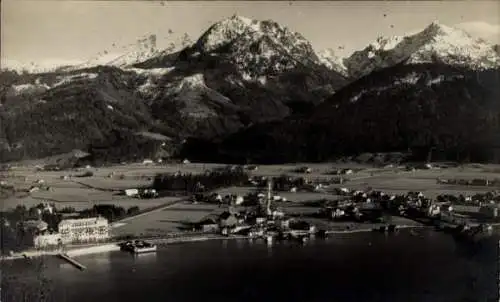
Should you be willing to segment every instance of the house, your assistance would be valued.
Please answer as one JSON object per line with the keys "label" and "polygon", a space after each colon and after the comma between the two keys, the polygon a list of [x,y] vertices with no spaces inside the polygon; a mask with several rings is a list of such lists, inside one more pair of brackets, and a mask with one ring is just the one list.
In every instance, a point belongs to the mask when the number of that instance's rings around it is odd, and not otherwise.
{"label": "house", "polygon": [[290,224],[290,222],[293,220],[290,218],[285,218],[281,220],[280,221],[280,226],[283,228],[289,228]]}
{"label": "house", "polygon": [[439,215],[440,213],[440,207],[438,205],[434,204],[432,204],[428,209],[428,216],[431,217],[435,217]]}
{"label": "house", "polygon": [[141,192],[140,193],[140,197],[143,198],[154,198],[158,197],[158,192],[154,189],[145,189]]}
{"label": "house", "polygon": [[286,215],[285,214],[284,212],[279,210],[276,210],[272,212],[273,219],[274,218],[282,218]]}
{"label": "house", "polygon": [[133,197],[137,196],[139,194],[139,190],[137,189],[127,189],[124,191],[126,196]]}
{"label": "house", "polygon": [[28,191],[30,193],[36,192],[40,190],[40,188],[36,186],[31,186]]}
{"label": "house", "polygon": [[354,173],[352,169],[343,169],[342,172],[342,174],[349,175]]}
{"label": "house", "polygon": [[234,200],[234,204],[236,205],[240,205],[243,204],[244,200],[243,196],[236,196]]}
{"label": "house", "polygon": [[154,163],[153,160],[149,159],[144,159],[143,162],[144,165],[150,165]]}
{"label": "house", "polygon": [[219,229],[219,225],[217,222],[218,218],[212,215],[209,215],[209,216],[205,218],[196,224],[197,228],[203,231],[204,232],[217,232]]}
{"label": "house", "polygon": [[221,228],[224,227],[233,227],[237,225],[238,224],[238,220],[236,216],[232,213],[228,211],[224,211],[219,217],[219,224]]}

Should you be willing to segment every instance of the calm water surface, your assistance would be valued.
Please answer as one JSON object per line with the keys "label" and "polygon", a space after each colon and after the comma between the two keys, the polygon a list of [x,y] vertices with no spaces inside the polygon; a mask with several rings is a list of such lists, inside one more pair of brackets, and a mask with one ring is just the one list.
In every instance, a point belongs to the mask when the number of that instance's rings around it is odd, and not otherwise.
{"label": "calm water surface", "polygon": [[274,244],[271,248],[261,242],[237,241],[216,241],[171,245],[154,254],[135,256],[121,252],[80,257],[79,261],[89,268],[83,272],[55,258],[46,258],[42,261],[34,260],[29,263],[25,260],[4,263],[2,270],[2,301],[177,301],[324,301],[328,302],[335,301],[448,301],[452,302],[469,301],[498,301],[496,243],[491,240],[474,249],[457,243],[448,235],[422,230],[422,236],[413,236],[406,232],[390,236],[372,233],[336,236],[327,240],[316,240],[303,246],[291,242]]}

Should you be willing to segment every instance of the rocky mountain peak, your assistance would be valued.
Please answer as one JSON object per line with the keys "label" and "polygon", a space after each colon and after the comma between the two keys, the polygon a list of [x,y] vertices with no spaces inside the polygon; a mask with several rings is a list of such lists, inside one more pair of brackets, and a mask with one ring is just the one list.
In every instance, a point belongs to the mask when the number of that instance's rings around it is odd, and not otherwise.
{"label": "rocky mountain peak", "polygon": [[318,59],[310,43],[300,34],[292,31],[271,20],[259,21],[235,15],[229,18],[219,21],[212,26],[199,38],[194,47],[195,52],[214,55],[224,56],[235,64],[245,79],[256,78],[265,75],[279,73],[303,65],[320,64]]}
{"label": "rocky mountain peak", "polygon": [[421,31],[411,35],[390,37],[380,37],[363,50],[354,52],[351,56],[344,61],[350,75],[354,77],[359,77],[376,70],[392,66],[399,63],[404,62],[415,64],[422,63],[444,63],[452,65],[463,66],[480,69],[500,66],[500,58],[489,43],[483,40],[474,38],[462,30],[456,28],[450,27],[435,21],[426,27]]}

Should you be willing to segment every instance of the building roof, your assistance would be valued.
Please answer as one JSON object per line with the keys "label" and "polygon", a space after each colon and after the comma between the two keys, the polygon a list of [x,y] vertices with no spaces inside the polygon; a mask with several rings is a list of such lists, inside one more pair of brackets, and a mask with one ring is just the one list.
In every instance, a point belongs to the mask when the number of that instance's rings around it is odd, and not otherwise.
{"label": "building roof", "polygon": [[93,222],[96,223],[103,222],[108,223],[108,220],[104,218],[99,216],[99,217],[84,218],[68,219],[63,220],[58,224],[61,225],[70,225],[76,223],[89,223]]}
{"label": "building roof", "polygon": [[217,223],[216,219],[215,219],[211,217],[208,217],[203,219],[197,224],[204,225],[213,224],[217,224]]}
{"label": "building roof", "polygon": [[232,214],[232,213],[228,211],[224,211],[224,212],[220,214],[219,218],[225,220],[233,216],[234,218],[234,214]]}

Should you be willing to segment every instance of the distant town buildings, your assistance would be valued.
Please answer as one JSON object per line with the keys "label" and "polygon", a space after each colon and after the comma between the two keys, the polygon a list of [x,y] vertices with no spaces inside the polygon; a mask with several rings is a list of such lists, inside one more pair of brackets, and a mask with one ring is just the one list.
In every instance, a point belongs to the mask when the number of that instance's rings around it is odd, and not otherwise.
{"label": "distant town buildings", "polygon": [[73,219],[62,220],[59,224],[59,232],[63,243],[84,242],[101,241],[109,238],[109,227],[108,220],[102,217],[97,217],[93,218]]}

